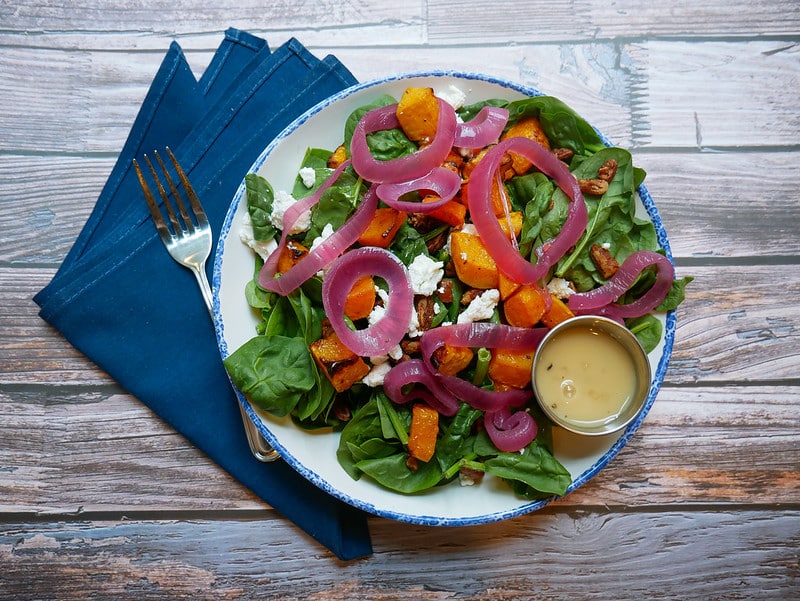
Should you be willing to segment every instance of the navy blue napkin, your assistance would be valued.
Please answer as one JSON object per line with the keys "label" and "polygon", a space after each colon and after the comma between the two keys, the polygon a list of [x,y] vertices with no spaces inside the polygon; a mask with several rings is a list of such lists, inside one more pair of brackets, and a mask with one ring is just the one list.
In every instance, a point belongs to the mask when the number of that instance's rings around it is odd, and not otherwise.
{"label": "navy blue napkin", "polygon": [[298,115],[325,98],[355,83],[355,79],[335,57],[317,58],[294,39],[273,50],[257,37],[231,28],[199,82],[194,78],[177,43],[171,45],[148,93],[121,154],[85,226],[52,281],[34,297],[42,317],[60,331],[68,341],[244,485],[345,561],[372,553],[366,515],[313,486],[282,461],[262,464],[251,455],[243,430],[240,413],[217,348],[213,326],[192,274],[171,259],[156,233],[131,166],[132,159],[169,145],[189,176],[204,205],[217,240],[228,207],[244,175],[267,144]]}

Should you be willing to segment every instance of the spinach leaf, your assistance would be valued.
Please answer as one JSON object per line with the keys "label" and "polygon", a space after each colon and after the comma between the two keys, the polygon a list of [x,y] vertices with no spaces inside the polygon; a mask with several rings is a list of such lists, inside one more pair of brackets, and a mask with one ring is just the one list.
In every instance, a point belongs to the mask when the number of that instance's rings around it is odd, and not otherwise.
{"label": "spinach leaf", "polygon": [[293,410],[304,394],[311,390],[315,384],[313,360],[303,339],[283,336],[256,336],[248,341],[224,360],[224,364],[233,382],[251,401],[277,416],[285,416]]}
{"label": "spinach leaf", "polygon": [[276,231],[270,219],[274,198],[274,192],[268,181],[259,175],[249,172],[245,177],[245,188],[248,212],[251,219],[255,241],[267,241],[274,238]]}
{"label": "spinach leaf", "polygon": [[443,472],[447,471],[455,464],[472,452],[474,436],[472,430],[474,424],[483,413],[479,410],[475,409],[463,402],[448,425],[444,427],[441,435],[436,445],[435,459]]}
{"label": "spinach leaf", "polygon": [[377,400],[373,397],[365,404],[355,411],[351,419],[342,429],[337,454],[337,459],[344,470],[355,480],[359,479],[363,471],[357,466],[359,462],[372,458],[389,456],[402,450],[402,446],[383,438],[383,429]]}
{"label": "spinach leaf", "polygon": [[399,229],[389,249],[402,261],[404,265],[409,266],[417,256],[422,254],[429,255],[428,250],[423,236],[406,221]]}
{"label": "spinach leaf", "polygon": [[655,309],[658,311],[667,311],[676,309],[681,302],[685,299],[685,287],[695,279],[691,276],[687,276],[682,278],[674,280],[672,285],[667,295],[660,305]]}
{"label": "spinach leaf", "polygon": [[572,481],[569,473],[547,449],[533,441],[526,447],[522,453],[508,453],[502,452],[484,461],[484,469],[488,473],[504,479],[522,483],[537,493],[563,495]]}
{"label": "spinach leaf", "polygon": [[647,314],[637,318],[625,320],[625,325],[637,338],[646,352],[649,353],[656,348],[661,339],[663,330],[661,322],[652,314]]}
{"label": "spinach leaf", "polygon": [[416,493],[436,486],[442,478],[442,471],[438,463],[433,460],[426,462],[418,462],[416,470],[411,470],[406,463],[408,456],[406,451],[389,456],[359,461],[355,466],[360,470],[385,487],[398,492],[406,494]]}

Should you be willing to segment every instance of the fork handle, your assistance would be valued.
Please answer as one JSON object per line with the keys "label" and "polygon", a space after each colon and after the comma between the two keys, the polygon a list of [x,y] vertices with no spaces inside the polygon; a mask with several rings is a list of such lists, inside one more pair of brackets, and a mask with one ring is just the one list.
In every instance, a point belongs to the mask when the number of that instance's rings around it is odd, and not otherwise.
{"label": "fork handle", "polygon": [[[241,414],[246,435],[250,449],[255,458],[263,462],[273,462],[281,457],[264,438],[237,399]],[[200,287],[205,304],[211,317],[212,323],[215,323],[213,309],[212,294],[212,290],[203,267],[198,265],[191,265],[190,268],[194,274]]]}

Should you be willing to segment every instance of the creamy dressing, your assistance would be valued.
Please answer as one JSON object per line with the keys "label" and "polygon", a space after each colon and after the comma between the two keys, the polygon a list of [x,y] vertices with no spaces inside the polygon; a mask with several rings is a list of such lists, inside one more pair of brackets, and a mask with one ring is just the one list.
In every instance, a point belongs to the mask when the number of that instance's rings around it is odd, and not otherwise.
{"label": "creamy dressing", "polygon": [[610,335],[587,327],[567,330],[548,342],[541,350],[535,373],[537,393],[541,400],[556,416],[577,424],[601,424],[617,417],[635,395],[637,380],[634,362],[623,346]]}

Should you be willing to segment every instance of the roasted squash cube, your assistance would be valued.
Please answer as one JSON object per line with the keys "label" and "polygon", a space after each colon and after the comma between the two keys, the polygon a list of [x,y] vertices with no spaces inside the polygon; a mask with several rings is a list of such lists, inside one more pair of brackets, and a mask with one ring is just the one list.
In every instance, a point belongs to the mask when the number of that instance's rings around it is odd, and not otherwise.
{"label": "roasted squash cube", "polygon": [[534,352],[506,349],[495,349],[489,362],[488,373],[496,388],[524,388],[530,383],[532,375],[532,367]]}
{"label": "roasted squash cube", "polygon": [[498,268],[496,263],[478,235],[461,231],[453,232],[450,239],[452,259],[458,278],[468,286],[481,289],[498,288]]}
{"label": "roasted squash cube", "polygon": [[412,418],[409,431],[408,447],[410,455],[421,461],[427,462],[430,461],[434,454],[439,429],[438,427],[439,415],[437,411],[429,406],[417,403],[412,406]]}
{"label": "roasted squash cube", "polygon": [[400,127],[408,138],[416,143],[423,144],[427,143],[434,138],[437,127],[439,108],[438,100],[435,96],[432,88],[420,88],[410,87],[405,90],[397,106],[396,114]]}
{"label": "roasted squash cube", "polygon": [[344,345],[336,334],[333,332],[309,345],[311,353],[319,367],[332,384],[337,392],[344,392],[363,379],[369,373],[370,368],[363,359]]}

